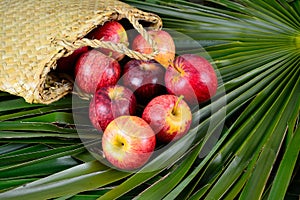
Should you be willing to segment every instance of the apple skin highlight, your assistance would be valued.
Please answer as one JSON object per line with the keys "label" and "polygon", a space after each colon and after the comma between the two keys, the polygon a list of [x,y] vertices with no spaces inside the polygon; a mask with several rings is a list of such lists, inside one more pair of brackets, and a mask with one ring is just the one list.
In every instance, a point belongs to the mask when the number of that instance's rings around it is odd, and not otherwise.
{"label": "apple skin highlight", "polygon": [[[166,68],[172,63],[173,63],[175,57],[175,53],[176,49],[175,48],[175,44],[172,37],[171,36],[168,32],[161,30],[157,31],[153,30],[149,30],[148,33],[156,45],[158,53],[154,58],[156,61]],[[132,45],[132,49],[141,53],[149,54],[154,52],[154,51],[148,42],[144,39],[142,35],[139,35],[133,40]]]}
{"label": "apple skin highlight", "polygon": [[158,63],[152,60],[148,61],[134,60],[134,59],[126,63],[124,67],[124,73],[122,77],[123,83],[126,87],[130,88],[134,93],[139,103],[146,105],[149,101],[155,97],[166,93],[166,89],[164,85],[164,77],[165,71],[163,67]]}
{"label": "apple skin highlight", "polygon": [[180,138],[187,133],[190,127],[192,119],[192,114],[189,107],[183,99],[179,100],[177,96],[173,95],[162,95],[157,97],[150,101],[148,105],[145,108],[142,117],[152,128],[156,134],[157,139],[162,142],[167,143]]}
{"label": "apple skin highlight", "polygon": [[136,106],[136,100],[135,96],[131,90],[123,86],[119,85],[110,86],[99,88],[95,93],[93,97],[90,102],[89,109],[89,117],[91,122],[96,129],[100,131],[104,131],[109,123],[114,119],[120,116],[125,115],[131,115],[135,114]]}
{"label": "apple skin highlight", "polygon": [[185,100],[191,105],[195,105],[199,103],[205,102],[215,95],[218,86],[218,82],[216,74],[214,69],[210,63],[204,58],[194,54],[186,54],[179,56],[175,59],[174,64],[168,67],[165,76],[165,82],[167,89],[170,94],[178,95],[183,95]]}
{"label": "apple skin highlight", "polygon": [[105,157],[111,164],[120,169],[127,170],[133,170],[141,167],[148,161],[152,154],[154,150],[156,143],[155,133],[151,128],[142,118],[135,116],[122,116],[115,119],[109,124],[104,132],[102,139],[102,144],[103,152]]}
{"label": "apple skin highlight", "polygon": [[91,50],[81,55],[76,64],[75,73],[75,82],[78,87],[84,92],[88,94],[93,94],[96,90],[98,88],[117,84],[121,74],[121,69],[119,63],[115,59],[111,58],[96,50]]}
{"label": "apple skin highlight", "polygon": [[[95,39],[117,43],[124,43],[124,44],[128,43],[128,37],[125,29],[124,28],[119,22],[115,21],[109,21],[104,24],[104,25],[99,27],[95,29],[87,35],[87,38],[91,39]],[[122,60],[125,56],[125,55],[109,49],[105,48],[98,48],[98,50],[105,54],[105,55],[110,56],[118,61]]]}

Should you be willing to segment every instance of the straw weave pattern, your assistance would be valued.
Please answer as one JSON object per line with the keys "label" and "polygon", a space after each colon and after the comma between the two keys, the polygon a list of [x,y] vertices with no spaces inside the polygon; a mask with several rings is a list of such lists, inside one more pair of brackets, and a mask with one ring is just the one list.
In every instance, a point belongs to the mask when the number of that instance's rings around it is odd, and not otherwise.
{"label": "straw weave pattern", "polygon": [[[78,45],[84,45],[84,36],[98,25],[101,25],[107,21],[114,20],[118,20],[122,18],[131,18],[131,20],[141,33],[144,31],[139,28],[138,20],[142,20],[152,22],[154,27],[158,30],[162,26],[160,18],[153,14],[143,12],[124,3],[112,0],[107,1],[103,0],[40,0],[36,1],[32,0],[2,0],[0,3],[0,13],[2,24],[0,38],[1,36],[1,47],[0,51],[1,55],[0,68],[0,90],[8,92],[15,95],[22,96],[28,103],[42,103],[47,104],[59,99],[71,91],[72,91],[73,84],[64,77],[51,72],[56,68],[56,62],[60,57],[68,55],[72,53]],[[98,41],[85,41],[88,43],[101,46]],[[119,47],[127,53],[132,53],[130,50],[126,51],[122,45]],[[67,48],[66,43],[75,45]],[[139,55],[141,59],[145,58]],[[66,41],[64,45],[62,41]]]}

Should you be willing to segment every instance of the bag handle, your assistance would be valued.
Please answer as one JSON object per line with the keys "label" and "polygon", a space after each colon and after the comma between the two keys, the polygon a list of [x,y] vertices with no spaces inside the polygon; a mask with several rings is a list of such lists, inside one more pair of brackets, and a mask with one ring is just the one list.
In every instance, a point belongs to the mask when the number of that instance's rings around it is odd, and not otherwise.
{"label": "bag handle", "polygon": [[157,48],[155,43],[147,32],[139,22],[139,20],[144,20],[155,24],[154,29],[158,30],[162,28],[162,23],[160,19],[157,15],[151,13],[147,13],[136,9],[127,10],[129,9],[118,9],[115,8],[113,9],[119,17],[117,19],[127,18],[133,26],[151,46],[153,50],[153,52],[149,54],[145,54],[132,50],[128,48],[129,44],[127,43],[115,43],[113,42],[94,39],[83,38],[75,41],[74,43],[64,39],[62,40],[56,40],[52,42],[60,45],[64,47],[67,51],[72,52],[77,49],[84,46],[89,46],[93,48],[105,48],[127,55],[128,57],[140,60],[150,60],[154,58],[158,53]]}

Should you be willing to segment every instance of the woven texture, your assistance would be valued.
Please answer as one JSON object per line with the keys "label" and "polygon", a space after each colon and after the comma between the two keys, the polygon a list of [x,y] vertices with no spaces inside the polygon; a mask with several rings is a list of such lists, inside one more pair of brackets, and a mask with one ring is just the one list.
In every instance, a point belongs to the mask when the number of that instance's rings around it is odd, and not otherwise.
{"label": "woven texture", "polygon": [[149,13],[143,12],[124,3],[118,1],[92,0],[41,0],[37,1],[29,0],[2,0],[0,3],[1,20],[2,24],[1,29],[1,47],[0,51],[1,55],[0,68],[0,90],[8,92],[15,95],[22,96],[28,103],[42,103],[47,104],[59,99],[71,91],[73,86],[71,81],[64,77],[54,72],[56,67],[56,61],[63,56],[67,56],[80,46],[88,45],[93,47],[104,46],[123,52],[127,55],[142,59],[149,59],[149,56],[141,55],[131,51],[123,44],[118,45],[96,41],[85,41],[84,36],[98,25],[103,25],[106,21],[117,20],[127,18],[142,35],[146,33],[137,21],[140,20],[151,22],[154,28],[158,29],[162,27],[161,19],[156,15]]}

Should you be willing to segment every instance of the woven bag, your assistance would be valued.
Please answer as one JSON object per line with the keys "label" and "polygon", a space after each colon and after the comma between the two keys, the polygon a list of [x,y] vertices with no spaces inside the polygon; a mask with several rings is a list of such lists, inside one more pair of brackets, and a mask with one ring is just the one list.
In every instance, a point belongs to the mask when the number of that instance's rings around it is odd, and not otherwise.
{"label": "woven bag", "polygon": [[101,47],[106,47],[124,54],[132,58],[145,60],[153,58],[154,54],[144,55],[129,49],[127,44],[118,44],[96,40],[91,40],[84,38],[90,31],[108,21],[126,18],[138,32],[142,34],[147,41],[155,48],[155,46],[147,34],[140,22],[141,21],[148,22],[153,29],[160,29],[162,25],[161,19],[156,15],[151,13],[147,13],[132,7],[122,2],[113,0],[40,0],[36,1],[32,0],[2,0],[0,3],[1,19],[2,23],[1,32],[1,39],[0,84],[0,90],[16,95],[21,96],[29,103],[39,103],[48,104],[57,100],[72,91],[73,85],[71,81],[55,72],[56,62],[61,57],[70,55],[76,49],[82,46]]}

